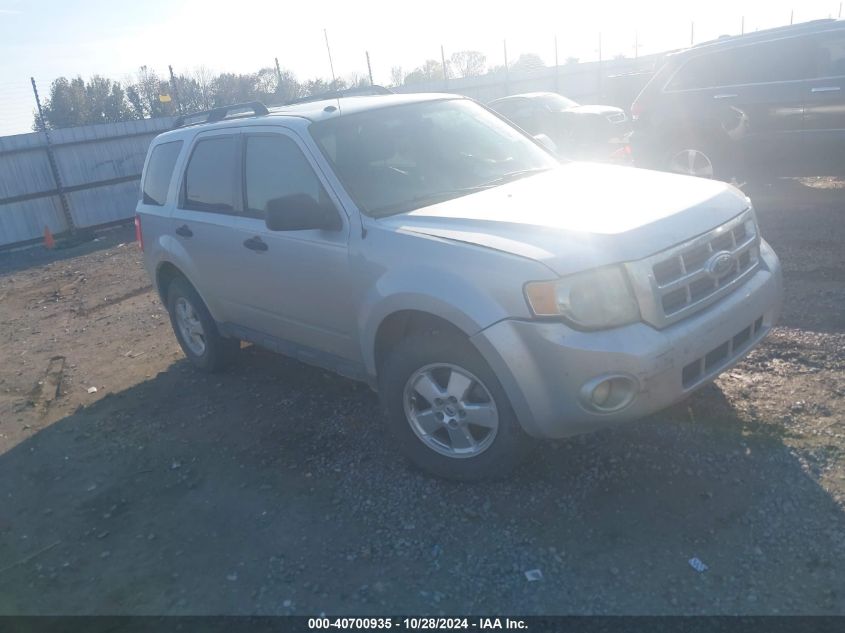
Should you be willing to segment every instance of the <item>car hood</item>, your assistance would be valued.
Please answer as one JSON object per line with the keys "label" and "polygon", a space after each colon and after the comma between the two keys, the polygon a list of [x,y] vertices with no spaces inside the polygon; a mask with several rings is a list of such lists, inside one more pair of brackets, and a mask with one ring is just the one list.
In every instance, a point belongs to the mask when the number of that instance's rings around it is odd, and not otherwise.
{"label": "car hood", "polygon": [[405,213],[379,219],[378,223],[393,229],[481,246],[540,261],[560,275],[609,264],[640,259],[701,234],[733,218],[749,206],[749,201],[739,190],[721,182],[629,167],[586,163],[567,163],[557,168],[510,183]]}
{"label": "car hood", "polygon": [[620,114],[624,115],[624,110],[617,107],[605,105],[579,105],[564,110],[562,112],[578,114],[599,115],[606,116],[612,114]]}

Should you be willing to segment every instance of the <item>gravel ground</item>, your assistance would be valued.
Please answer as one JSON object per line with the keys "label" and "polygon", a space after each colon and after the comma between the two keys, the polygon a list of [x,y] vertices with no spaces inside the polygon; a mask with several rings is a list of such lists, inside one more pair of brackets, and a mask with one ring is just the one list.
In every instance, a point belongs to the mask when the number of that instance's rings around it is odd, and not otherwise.
{"label": "gravel ground", "polygon": [[[149,286],[128,227],[103,233],[97,242],[49,254],[40,249],[0,255],[0,528],[0,614],[125,614],[424,614],[845,614],[845,427],[845,192],[836,182],[784,181],[752,190],[764,232],[784,262],[787,299],[782,325],[746,361],[680,405],[638,423],[565,442],[542,443],[531,462],[506,481],[469,485],[434,480],[414,470],[383,439],[378,401],[366,387],[257,349],[245,348],[235,369],[210,377],[191,370],[176,344],[165,312]],[[688,562],[695,556],[709,568],[699,573]],[[529,582],[524,572],[537,569],[543,577]]]}

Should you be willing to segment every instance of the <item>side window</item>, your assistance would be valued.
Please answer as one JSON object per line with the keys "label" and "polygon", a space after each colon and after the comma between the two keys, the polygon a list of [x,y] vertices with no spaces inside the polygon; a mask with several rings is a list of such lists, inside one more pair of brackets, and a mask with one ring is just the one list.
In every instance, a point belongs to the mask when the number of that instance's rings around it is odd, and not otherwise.
{"label": "side window", "polygon": [[845,76],[845,31],[838,31],[820,37],[814,44],[814,77],[832,77]]}
{"label": "side window", "polygon": [[245,162],[245,198],[247,213],[263,218],[269,202],[275,199],[298,195],[306,195],[320,204],[327,204],[328,198],[317,176],[300,149],[292,139],[281,135],[258,135],[246,137]]}
{"label": "side window", "polygon": [[184,188],[184,208],[202,211],[229,213],[234,211],[235,189],[235,180],[239,171],[236,160],[237,140],[235,136],[223,136],[200,140],[194,148],[185,173]]}
{"label": "side window", "polygon": [[680,90],[709,88],[807,79],[809,72],[809,57],[805,41],[798,37],[742,46],[706,54],[693,58],[683,65],[667,87],[668,90]]}
{"label": "side window", "polygon": [[144,204],[161,206],[165,203],[176,160],[183,145],[183,141],[173,141],[157,145],[153,150],[148,163],[144,182],[142,188],[142,199]]}

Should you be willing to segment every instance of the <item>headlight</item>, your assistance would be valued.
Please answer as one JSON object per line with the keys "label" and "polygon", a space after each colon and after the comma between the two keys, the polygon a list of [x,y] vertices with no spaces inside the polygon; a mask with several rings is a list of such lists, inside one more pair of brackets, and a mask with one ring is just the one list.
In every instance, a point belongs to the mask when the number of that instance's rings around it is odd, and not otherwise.
{"label": "headlight", "polygon": [[640,319],[639,309],[631,290],[624,270],[617,265],[577,274],[555,281],[531,282],[525,285],[525,294],[530,307],[536,316],[562,316],[580,329],[601,329],[610,328],[634,322]]}

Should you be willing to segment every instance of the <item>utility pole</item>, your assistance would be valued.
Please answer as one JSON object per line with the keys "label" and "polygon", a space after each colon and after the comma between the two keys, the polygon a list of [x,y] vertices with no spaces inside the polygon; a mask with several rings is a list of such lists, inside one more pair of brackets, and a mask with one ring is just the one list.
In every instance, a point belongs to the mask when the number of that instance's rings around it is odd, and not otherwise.
{"label": "utility pole", "polygon": [[278,57],[273,58],[275,62],[275,66],[277,77],[278,82],[281,83],[282,79],[282,76],[279,63]]}
{"label": "utility pole", "polygon": [[324,27],[324,36],[327,49],[330,66],[331,73],[332,77],[332,90],[336,89],[337,84],[333,64],[331,52],[327,35],[327,31]]}
{"label": "utility pole", "polygon": [[444,87],[448,88],[448,74],[446,62],[445,58],[445,54],[443,45],[441,44],[440,49],[441,47],[441,52],[442,68],[444,83]]}
{"label": "utility pole", "polygon": [[690,39],[690,45],[692,46],[694,43],[694,21],[691,22]]}
{"label": "utility pole", "polygon": [[509,94],[509,73],[508,64],[507,47],[506,40],[503,40],[504,59],[505,79],[505,84],[506,94]]}
{"label": "utility pole", "polygon": [[839,5],[838,18],[841,18],[842,16],[842,8],[843,4],[841,1]]}
{"label": "utility pole", "polygon": [[62,182],[53,150],[50,132],[47,126],[44,118],[42,106],[34,77],[31,77],[31,82],[37,107],[40,125],[41,129],[45,134],[48,162],[55,182],[63,213],[68,229],[71,234],[75,233],[76,229]]}
{"label": "utility pole", "polygon": [[554,44],[555,66],[555,91],[558,92],[559,90],[559,67],[558,48],[558,44],[557,37],[555,34],[554,39]]}
{"label": "utility pole", "polygon": [[794,11],[795,10],[791,10],[790,15],[790,25],[793,25]]}
{"label": "utility pole", "polygon": [[369,53],[368,51],[365,51],[366,59],[368,70],[370,85],[373,86],[374,84],[372,71]]}
{"label": "utility pole", "polygon": [[172,64],[168,66],[170,76],[171,90],[173,94],[173,98],[176,102],[177,111],[181,114],[183,114],[183,111],[181,101],[179,97],[177,84],[175,76],[173,71]]}
{"label": "utility pole", "polygon": [[744,34],[745,28],[745,20],[744,16],[742,16],[741,21],[741,34],[745,35]]}
{"label": "utility pole", "polygon": [[598,92],[600,97],[603,96],[603,64],[602,41],[602,34],[603,33],[599,32],[598,37]]}

